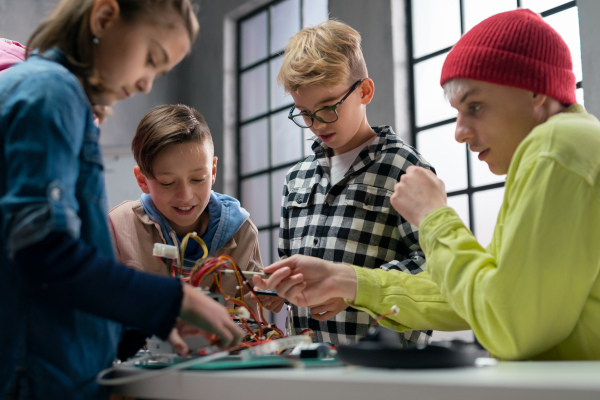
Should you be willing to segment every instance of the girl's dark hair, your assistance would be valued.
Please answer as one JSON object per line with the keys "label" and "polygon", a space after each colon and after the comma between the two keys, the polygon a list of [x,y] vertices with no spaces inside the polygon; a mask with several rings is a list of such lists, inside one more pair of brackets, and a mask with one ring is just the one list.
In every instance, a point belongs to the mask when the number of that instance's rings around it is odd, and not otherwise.
{"label": "girl's dark hair", "polygon": [[175,105],[163,105],[155,107],[146,113],[138,125],[131,147],[135,160],[141,171],[145,176],[154,179],[153,168],[153,163],[159,153],[171,145],[192,142],[203,143],[210,146],[211,150],[214,151],[214,147],[211,134],[203,116],[195,109],[185,105],[179,104]]}
{"label": "girl's dark hair", "polygon": [[[86,90],[101,90],[102,82],[89,82],[94,73],[93,56],[93,37],[89,24],[91,10],[96,0],[60,0],[52,12],[32,33],[27,44],[27,57],[29,57],[32,51],[37,50],[42,53],[55,46],[63,51],[68,61],[72,66],[74,74],[82,78],[85,82]],[[133,23],[144,20],[169,27],[173,26],[172,21],[164,16],[170,11],[182,17],[192,43],[196,40],[198,32],[198,23],[190,0],[115,0],[119,6],[121,19],[129,23]]]}

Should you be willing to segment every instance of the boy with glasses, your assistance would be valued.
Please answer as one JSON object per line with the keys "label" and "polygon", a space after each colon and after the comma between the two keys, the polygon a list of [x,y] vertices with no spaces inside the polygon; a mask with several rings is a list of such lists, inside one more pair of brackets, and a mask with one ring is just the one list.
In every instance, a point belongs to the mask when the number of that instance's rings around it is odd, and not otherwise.
{"label": "boy with glasses", "polygon": [[[283,190],[279,253],[284,258],[297,254],[311,255],[328,261],[351,264],[372,269],[397,270],[413,274],[420,273],[425,260],[418,242],[417,230],[391,207],[390,200],[394,186],[410,165],[432,169],[422,156],[396,136],[389,126],[371,127],[367,121],[366,108],[373,98],[375,84],[369,77],[360,45],[361,39],[359,32],[340,22],[331,20],[314,27],[307,27],[291,38],[287,46],[278,81],[295,101],[288,117],[298,126],[310,129],[315,135],[312,155],[300,162],[288,172]],[[314,332],[313,341],[336,345],[355,342],[366,333],[373,320],[368,314],[348,307],[343,298],[338,297],[319,304],[311,304],[307,307],[291,307],[288,319],[292,334],[299,334],[308,329]],[[428,332],[412,331],[400,336],[405,345],[428,341]],[[281,308],[281,301],[270,308],[276,311]]]}

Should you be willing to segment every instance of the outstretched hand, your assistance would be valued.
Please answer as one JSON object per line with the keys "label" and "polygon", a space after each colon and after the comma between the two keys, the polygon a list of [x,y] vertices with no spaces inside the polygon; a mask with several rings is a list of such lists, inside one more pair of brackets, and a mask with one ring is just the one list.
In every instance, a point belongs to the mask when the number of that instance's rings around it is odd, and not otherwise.
{"label": "outstretched hand", "polygon": [[413,225],[418,227],[423,218],[428,214],[438,208],[445,206],[447,203],[444,183],[431,171],[421,167],[409,166],[406,171],[394,188],[394,192],[390,199],[393,208],[405,219]]}
{"label": "outstretched hand", "polygon": [[294,255],[288,258],[276,262],[265,268],[264,272],[270,274],[270,278],[264,279],[257,276],[253,276],[253,284],[262,289],[270,289],[276,291],[279,296],[298,306],[307,307],[323,304],[333,298],[348,298],[353,300],[356,295],[356,276],[352,267],[341,264],[337,264],[312,257],[301,255]]}
{"label": "outstretched hand", "polygon": [[245,334],[232,319],[224,307],[220,304],[188,284],[182,284],[184,295],[180,316],[183,320],[209,333],[215,334],[217,338],[216,344],[222,348],[226,348],[234,346],[240,343]]}

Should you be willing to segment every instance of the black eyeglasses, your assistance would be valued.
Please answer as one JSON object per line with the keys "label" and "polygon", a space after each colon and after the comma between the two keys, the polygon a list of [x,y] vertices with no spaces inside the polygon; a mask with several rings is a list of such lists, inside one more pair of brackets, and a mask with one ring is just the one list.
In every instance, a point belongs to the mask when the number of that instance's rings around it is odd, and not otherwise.
{"label": "black eyeglasses", "polygon": [[336,110],[350,95],[360,84],[365,79],[361,79],[355,83],[341,100],[334,105],[325,107],[318,110],[311,114],[305,113],[293,114],[295,107],[294,105],[290,110],[288,116],[295,124],[302,128],[308,128],[312,127],[315,119],[323,123],[329,124],[338,121],[339,116]]}

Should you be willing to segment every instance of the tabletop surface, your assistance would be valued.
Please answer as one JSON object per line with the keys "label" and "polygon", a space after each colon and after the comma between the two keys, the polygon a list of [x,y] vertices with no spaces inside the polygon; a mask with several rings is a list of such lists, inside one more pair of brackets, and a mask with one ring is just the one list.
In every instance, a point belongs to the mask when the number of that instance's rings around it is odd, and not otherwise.
{"label": "tabletop surface", "polygon": [[[245,399],[262,399],[268,392],[269,398],[296,399],[318,398],[335,399],[406,398],[410,397],[440,399],[524,399],[528,400],[543,399],[600,399],[600,361],[578,361],[574,362],[499,362],[492,366],[417,370],[368,368],[351,366],[311,368],[269,368],[238,370],[200,371],[179,371],[114,387],[114,393],[150,398],[181,399],[233,399],[239,396]],[[129,376],[147,373],[147,370],[129,366],[118,369],[117,376]]]}

